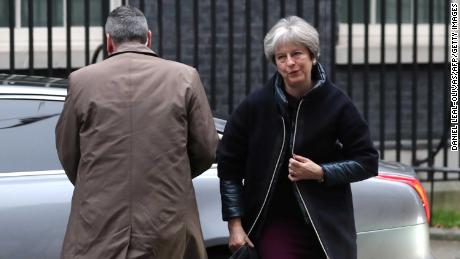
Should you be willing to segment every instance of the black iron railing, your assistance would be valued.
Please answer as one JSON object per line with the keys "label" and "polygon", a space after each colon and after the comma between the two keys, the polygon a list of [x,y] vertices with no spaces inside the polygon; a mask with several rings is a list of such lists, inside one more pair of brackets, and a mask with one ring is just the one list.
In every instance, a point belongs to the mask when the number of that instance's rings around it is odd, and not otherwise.
{"label": "black iron railing", "polygon": [[[413,165],[423,181],[460,181],[460,153],[452,153],[449,148],[450,76],[449,43],[450,5],[445,0],[410,0],[410,22],[403,13],[405,2],[398,0],[391,6],[385,1],[359,0],[262,1],[240,0],[217,1],[207,0],[179,1],[164,1],[124,0],[120,3],[135,5],[146,14],[154,35],[154,49],[159,55],[192,65],[198,69],[207,91],[212,109],[224,118],[230,114],[244,97],[267,81],[274,69],[263,56],[263,36],[279,17],[297,15],[312,23],[320,31],[322,48],[321,62],[325,64],[330,78],[346,91],[357,104],[371,128],[382,159],[401,161]],[[53,0],[46,0],[47,63],[36,66],[34,32],[34,1],[27,0],[28,14],[28,67],[17,68],[16,51],[16,0],[8,0],[9,64],[2,72],[59,76],[66,76],[80,66],[73,65],[72,54],[72,1],[65,0],[65,67],[53,67],[53,60],[59,57],[52,51],[56,45],[53,40]],[[101,45],[93,51],[90,47],[90,12],[90,0],[84,0],[83,27],[84,65],[88,65],[107,55],[104,45],[106,39],[103,28]],[[105,21],[110,9],[110,1],[102,0],[101,5],[101,22]],[[441,44],[435,42],[435,26],[441,26],[445,37]],[[363,30],[363,42],[361,48],[356,48],[354,35]],[[427,42],[422,49],[420,40],[422,28],[428,28]],[[397,28],[394,35],[387,34],[390,27]],[[337,52],[339,42],[348,47]],[[410,32],[413,37],[405,38],[403,32]],[[346,53],[346,58],[339,59],[338,54]],[[390,38],[397,42],[388,45]],[[393,51],[396,58],[390,57]]]}

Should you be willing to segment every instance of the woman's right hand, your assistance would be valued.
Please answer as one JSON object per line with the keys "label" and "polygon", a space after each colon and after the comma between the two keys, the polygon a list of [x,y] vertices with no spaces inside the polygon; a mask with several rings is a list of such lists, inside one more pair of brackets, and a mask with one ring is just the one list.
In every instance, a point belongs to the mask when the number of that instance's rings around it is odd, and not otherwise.
{"label": "woman's right hand", "polygon": [[230,233],[229,240],[229,249],[233,252],[234,252],[238,249],[245,244],[247,244],[251,247],[254,248],[254,246],[244,230],[241,223],[241,218],[233,218],[228,221],[229,235]]}

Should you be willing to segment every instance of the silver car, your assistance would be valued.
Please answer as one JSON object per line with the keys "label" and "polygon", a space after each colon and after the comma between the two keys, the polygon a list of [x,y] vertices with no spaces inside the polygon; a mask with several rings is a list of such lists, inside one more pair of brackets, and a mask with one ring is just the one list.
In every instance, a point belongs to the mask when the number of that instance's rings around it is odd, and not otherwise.
{"label": "silver car", "polygon": [[[25,76],[12,76],[0,74],[0,258],[34,258],[58,259],[68,218],[73,187],[62,170],[55,151],[54,128],[63,105],[66,94],[67,80]],[[352,184],[355,215],[358,238],[358,258],[366,259],[371,258],[393,259],[432,258],[430,250],[428,229],[429,211],[427,199],[423,188],[410,167],[394,163],[380,162],[379,176],[360,182]],[[204,238],[211,259],[228,257],[227,241],[228,235],[226,223],[222,221],[220,212],[221,208],[216,165],[194,180]],[[223,131],[226,121],[215,119],[216,127],[219,132]]]}

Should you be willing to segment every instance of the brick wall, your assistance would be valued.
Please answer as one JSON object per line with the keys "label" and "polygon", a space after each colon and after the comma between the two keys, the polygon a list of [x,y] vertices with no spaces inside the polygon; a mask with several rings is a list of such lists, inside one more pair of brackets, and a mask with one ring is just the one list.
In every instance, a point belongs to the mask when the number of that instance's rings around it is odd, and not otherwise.
{"label": "brick wall", "polygon": [[[274,25],[281,16],[281,1],[270,0],[262,1],[251,1],[250,72],[250,83],[246,86],[246,22],[245,18],[246,0],[233,0],[233,73],[229,75],[230,68],[229,49],[229,1],[215,1],[216,54],[215,59],[215,103],[211,95],[211,48],[212,44],[211,29],[211,0],[199,0],[198,35],[198,60],[194,60],[194,25],[193,1],[177,1],[180,5],[180,55],[178,59],[176,33],[176,19],[178,14],[176,8],[176,1],[163,1],[162,11],[162,57],[172,60],[176,60],[197,67],[210,101],[213,105],[215,115],[226,118],[232,108],[231,101],[234,109],[246,96],[246,87],[251,91],[262,86],[274,71],[274,66],[265,62],[263,54],[263,38],[265,34],[263,26],[263,2],[267,2],[267,29]],[[386,80],[385,89],[385,136],[388,141],[394,139],[396,134],[396,66],[389,65],[386,69],[385,76]],[[319,1],[318,26],[316,27],[320,34],[321,52],[320,62],[325,66],[326,72],[330,72],[331,24],[331,0],[326,0]],[[374,139],[378,140],[379,136],[380,96],[379,71],[380,65],[370,66],[369,75],[369,122]],[[410,139],[412,114],[411,69],[410,65],[405,65],[401,73],[402,104],[401,121],[402,139]],[[441,137],[443,129],[443,108],[446,103],[442,95],[444,66],[436,65],[433,72],[434,91],[433,102],[433,135],[436,139]],[[417,117],[418,139],[426,139],[427,133],[427,109],[428,105],[427,92],[427,66],[420,65],[418,75],[417,97],[418,103]],[[159,44],[157,16],[157,1],[145,1],[145,14],[153,34],[153,49],[158,52]],[[353,91],[352,98],[359,109],[363,111],[363,67],[357,64],[353,72]],[[315,18],[313,1],[303,1],[302,17],[313,25]],[[347,66],[336,66],[336,82],[339,87],[347,90]],[[296,1],[285,1],[285,16],[298,14]],[[229,76],[233,79],[233,98],[229,101]],[[131,5],[139,7],[139,0],[130,0]],[[267,69],[266,78],[263,77],[264,65]]]}
{"label": "brick wall", "polygon": [[[263,24],[263,1],[251,1],[251,17],[250,72],[250,84],[246,86],[246,22],[245,18],[246,0],[233,0],[233,74],[229,75],[229,1],[215,1],[216,55],[216,78],[214,86],[216,90],[216,100],[214,110],[216,114],[226,117],[229,112],[229,76],[233,77],[233,86],[234,92],[233,101],[235,107],[245,96],[247,86],[251,90],[262,87],[264,81],[274,73],[274,67],[266,62],[263,55],[263,39],[265,35]],[[198,62],[193,59],[194,52],[193,1],[180,1],[180,59],[177,59],[176,42],[176,21],[177,13],[175,1],[163,1],[162,9],[163,33],[162,39],[163,49],[162,57],[167,59],[176,60],[197,67],[206,90],[209,96],[211,87],[211,1],[201,1],[197,1],[199,6],[198,29],[199,33]],[[330,4],[330,0],[322,0],[320,4],[319,28],[322,54],[320,61],[329,70],[330,63],[328,54],[330,46]],[[157,1],[146,1],[145,8],[145,14],[153,34],[153,49],[158,52],[158,28]],[[281,1],[267,0],[267,29],[271,28],[281,17]],[[304,19],[313,24],[314,19],[313,10],[313,1],[304,1],[302,11]],[[298,14],[296,1],[286,1],[285,10],[286,16]],[[263,78],[263,66],[267,66],[267,78]],[[131,5],[139,7],[139,0],[130,1]]]}

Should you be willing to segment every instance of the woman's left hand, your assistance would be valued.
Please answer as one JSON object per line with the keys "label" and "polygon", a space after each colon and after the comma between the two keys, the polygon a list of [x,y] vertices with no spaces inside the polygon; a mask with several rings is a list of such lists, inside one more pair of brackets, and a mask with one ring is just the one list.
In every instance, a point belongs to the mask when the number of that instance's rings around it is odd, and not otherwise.
{"label": "woman's left hand", "polygon": [[305,157],[294,154],[292,158],[289,159],[289,163],[288,167],[289,173],[288,177],[291,181],[308,180],[316,180],[320,181],[324,178],[324,173],[321,167],[317,164],[309,159]]}

